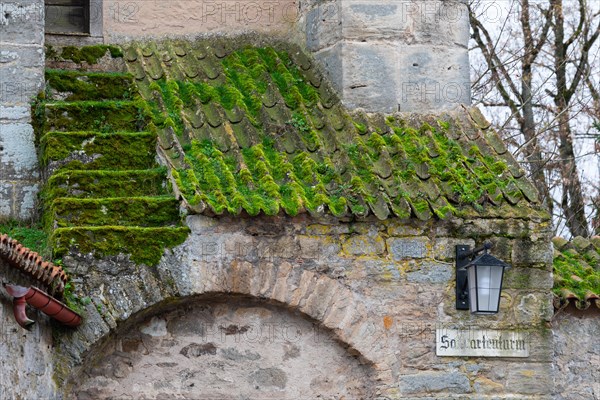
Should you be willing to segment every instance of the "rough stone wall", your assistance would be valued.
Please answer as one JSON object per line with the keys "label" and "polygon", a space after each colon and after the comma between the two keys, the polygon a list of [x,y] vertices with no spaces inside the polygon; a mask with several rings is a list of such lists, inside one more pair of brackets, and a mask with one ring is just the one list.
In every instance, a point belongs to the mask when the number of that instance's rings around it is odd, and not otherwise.
{"label": "rough stone wall", "polygon": [[[187,221],[193,232],[184,244],[168,252],[156,269],[133,265],[121,256],[96,262],[87,255],[72,255],[63,259],[79,286],[92,301],[87,307],[87,322],[73,335],[64,338],[59,345],[62,369],[58,371],[58,379],[71,378],[71,383],[81,380],[80,359],[87,365],[100,365],[106,348],[115,344],[109,332],[134,332],[138,324],[175,307],[174,299],[184,299],[190,304],[201,303],[206,296],[244,296],[259,300],[259,308],[275,303],[293,313],[299,313],[333,335],[352,354],[356,354],[369,368],[376,393],[391,398],[452,398],[463,395],[481,397],[515,396],[521,399],[550,398],[552,390],[552,334],[546,326],[553,313],[551,294],[551,248],[544,222],[495,219],[455,219],[443,222],[387,221],[368,220],[360,222],[340,221],[323,217],[314,219],[305,215],[294,218],[212,218],[191,215]],[[487,237],[496,240],[495,254],[513,265],[506,278],[500,313],[494,316],[472,316],[466,311],[455,311],[453,252],[455,243],[478,244]],[[435,356],[435,330],[437,326],[491,329],[519,329],[529,334],[531,350],[528,358],[511,359],[443,357]],[[218,366],[207,366],[206,373],[219,376]],[[183,335],[175,330],[167,331],[173,335]]]}
{"label": "rough stone wall", "polygon": [[552,322],[552,331],[554,339],[554,369],[553,373],[555,385],[555,400],[600,400],[600,342],[597,335],[600,331],[600,319],[596,310],[590,310],[586,312],[570,309],[557,314]]}
{"label": "rough stone wall", "polygon": [[34,216],[39,174],[31,120],[29,103],[42,87],[44,78],[44,52],[43,48],[44,34],[44,2],[40,0],[15,0],[0,2],[0,40],[2,47],[0,51],[0,218],[9,218],[25,220]]}
{"label": "rough stone wall", "polygon": [[[28,316],[37,322],[29,331],[25,330],[18,325],[13,315],[12,308],[12,296],[8,295],[2,286],[0,286],[0,399],[54,399],[58,397],[53,379],[52,329],[48,318],[34,310],[28,310]],[[0,280],[4,281],[9,275],[11,283],[26,284],[26,278],[17,279],[7,272],[9,268],[0,259]]]}
{"label": "rough stone wall", "polygon": [[251,300],[230,298],[222,301],[196,302],[159,316],[149,317],[123,334],[116,337],[104,351],[105,357],[85,373],[86,378],[76,390],[78,399],[119,398],[130,396],[134,398],[172,398],[176,396],[187,398],[258,398],[262,399],[373,398],[369,390],[370,383],[368,367],[362,365],[325,331],[300,316],[279,307],[261,304]]}
{"label": "rough stone wall", "polygon": [[302,12],[299,25],[304,31],[307,46],[323,64],[337,90],[348,107],[383,112],[419,112],[452,108],[458,104],[470,104],[469,61],[468,57],[469,23],[466,2],[459,0],[390,0],[377,2],[366,0],[329,0],[309,2]]}

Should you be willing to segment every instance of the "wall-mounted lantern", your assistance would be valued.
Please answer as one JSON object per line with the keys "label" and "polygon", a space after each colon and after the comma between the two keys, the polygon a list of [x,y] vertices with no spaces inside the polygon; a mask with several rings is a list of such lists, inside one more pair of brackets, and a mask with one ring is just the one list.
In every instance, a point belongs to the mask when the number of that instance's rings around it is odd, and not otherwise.
{"label": "wall-mounted lantern", "polygon": [[[470,309],[472,314],[494,314],[498,312],[504,271],[511,266],[487,253],[492,246],[491,242],[487,242],[481,247],[473,250],[467,245],[456,245],[456,309],[463,310]],[[478,256],[477,253],[485,252]]]}

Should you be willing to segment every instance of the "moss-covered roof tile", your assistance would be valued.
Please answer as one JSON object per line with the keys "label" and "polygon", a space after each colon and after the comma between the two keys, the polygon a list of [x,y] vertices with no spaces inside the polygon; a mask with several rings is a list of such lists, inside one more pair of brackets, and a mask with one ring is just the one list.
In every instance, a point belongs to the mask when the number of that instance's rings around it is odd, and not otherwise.
{"label": "moss-covered roof tile", "polygon": [[596,236],[591,239],[577,237],[569,241],[559,237],[553,239],[555,252],[554,257],[554,282],[555,306],[560,309],[571,303],[575,304],[577,308],[586,309],[594,304],[600,309],[600,236]]}
{"label": "moss-covered roof tile", "polygon": [[126,64],[149,107],[163,148],[182,149],[183,153],[176,158],[172,150],[166,151],[172,165],[174,179],[190,211],[213,214],[246,212],[251,215],[285,213],[293,215],[303,212],[363,216],[372,213],[381,218],[413,216],[422,219],[452,215],[483,215],[508,213],[517,218],[547,217],[540,204],[535,189],[526,179],[524,172],[477,109],[460,109],[438,115],[384,115],[346,110],[311,58],[296,47],[287,44],[253,45],[236,39],[214,38],[194,42],[168,41],[157,43],[134,43],[124,50]]}

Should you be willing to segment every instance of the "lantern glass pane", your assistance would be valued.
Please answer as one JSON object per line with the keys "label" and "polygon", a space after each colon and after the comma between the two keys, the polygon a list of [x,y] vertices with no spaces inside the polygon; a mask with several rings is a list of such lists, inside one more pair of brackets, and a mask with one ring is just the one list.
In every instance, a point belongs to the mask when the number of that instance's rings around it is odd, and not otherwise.
{"label": "lantern glass pane", "polygon": [[477,281],[478,303],[478,312],[487,312],[491,311],[490,304],[491,306],[491,299],[493,296],[491,285],[491,267],[483,265],[484,266],[477,266]]}
{"label": "lantern glass pane", "polygon": [[477,298],[477,267],[472,265],[467,267],[468,275],[468,283],[469,299],[471,313],[478,309]]}

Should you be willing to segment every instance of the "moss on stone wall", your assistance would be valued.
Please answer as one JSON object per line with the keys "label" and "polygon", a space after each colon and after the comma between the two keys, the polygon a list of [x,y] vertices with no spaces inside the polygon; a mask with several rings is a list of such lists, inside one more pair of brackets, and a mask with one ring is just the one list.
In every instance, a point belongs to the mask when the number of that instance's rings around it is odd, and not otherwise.
{"label": "moss on stone wall", "polygon": [[[33,106],[34,122],[40,153],[41,163],[49,177],[42,191],[43,207],[43,224],[49,234],[54,257],[60,258],[71,252],[92,253],[98,257],[120,254],[130,254],[133,261],[150,265],[158,263],[165,248],[177,245],[185,240],[188,230],[181,226],[178,201],[170,193],[170,188],[166,181],[166,168],[159,167],[156,162],[157,135],[150,123],[150,105],[138,96],[132,75],[112,72],[87,72],[68,70],[46,70],[47,89]],[[96,46],[82,49],[66,48],[58,58],[94,64],[109,51],[113,57],[121,57],[120,49],[110,46]]]}
{"label": "moss on stone wall", "polygon": [[99,170],[95,171],[75,170],[64,170],[53,174],[48,180],[41,193],[41,197],[46,204],[54,199],[62,197],[77,198],[104,198],[152,196],[158,196],[168,194],[166,179],[167,172],[165,166],[153,169],[139,170]]}
{"label": "moss on stone wall", "polygon": [[126,226],[87,226],[83,227],[60,228],[53,230],[50,240],[53,244],[53,249],[55,257],[61,257],[72,251],[106,256],[122,254],[130,255],[131,260],[139,264],[154,265],[159,262],[165,249],[180,245],[187,237],[190,230],[186,227],[153,227],[149,228]]}
{"label": "moss on stone wall", "polygon": [[128,99],[132,97],[131,86],[132,77],[130,74],[118,73],[90,72],[86,72],[66,70],[56,70],[48,69],[45,74],[46,80],[46,99],[52,98],[66,101],[89,100],[116,99]]}
{"label": "moss on stone wall", "polygon": [[100,58],[104,57],[108,53],[113,58],[119,58],[123,56],[122,50],[119,47],[111,45],[92,45],[83,47],[67,46],[62,48],[60,54],[50,46],[46,48],[47,57],[57,60],[68,60],[78,64],[85,62],[89,64],[96,64]]}
{"label": "moss on stone wall", "polygon": [[46,211],[45,217],[57,222],[54,227],[68,227],[84,225],[89,226],[101,226],[105,225],[118,226],[141,226],[145,227],[177,225],[179,221],[178,202],[173,196],[153,197],[128,197],[91,199],[71,198],[60,198],[53,201],[50,209]]}
{"label": "moss on stone wall", "polygon": [[155,167],[156,134],[145,132],[123,132],[103,133],[93,132],[50,132],[43,136],[39,143],[42,154],[41,161],[42,166],[47,166],[53,162],[60,162],[62,169],[79,170],[83,169],[98,170],[137,170]]}

